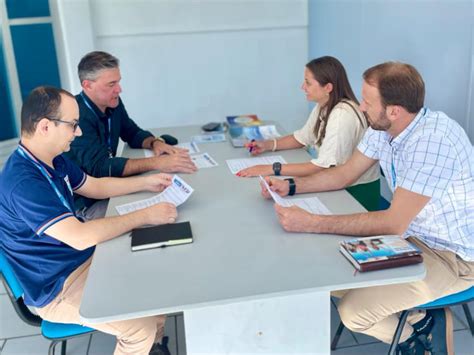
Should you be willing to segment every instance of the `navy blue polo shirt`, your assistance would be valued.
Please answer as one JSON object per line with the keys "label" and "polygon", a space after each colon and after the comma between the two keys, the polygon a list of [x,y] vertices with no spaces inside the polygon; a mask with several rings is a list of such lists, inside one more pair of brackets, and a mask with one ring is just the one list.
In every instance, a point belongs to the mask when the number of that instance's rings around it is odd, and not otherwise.
{"label": "navy blue polo shirt", "polygon": [[[74,210],[73,191],[81,187],[86,180],[87,175],[75,164],[61,155],[56,157],[53,161],[54,170],[39,160],[21,144],[18,148],[8,159],[0,176],[0,245],[16,276],[24,291],[24,298],[25,304],[37,307],[43,307],[52,301],[62,289],[65,280],[75,269],[86,261],[93,253],[95,246],[82,251],[77,250],[58,240],[47,235],[44,231],[57,222],[69,217],[74,217]],[[63,203],[48,180],[33,161],[41,165],[64,199]],[[25,155],[21,154],[20,149]]]}

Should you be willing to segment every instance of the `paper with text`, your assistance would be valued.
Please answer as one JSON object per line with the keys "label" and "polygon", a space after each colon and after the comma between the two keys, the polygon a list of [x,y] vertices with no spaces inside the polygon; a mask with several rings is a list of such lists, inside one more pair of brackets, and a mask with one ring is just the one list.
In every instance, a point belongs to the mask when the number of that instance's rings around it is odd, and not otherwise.
{"label": "paper with text", "polygon": [[209,168],[218,166],[218,163],[207,153],[203,153],[199,154],[191,155],[191,159],[198,169],[205,168]]}
{"label": "paper with text", "polygon": [[275,202],[279,205],[286,207],[297,206],[311,213],[316,214],[329,215],[333,213],[321,202],[319,198],[315,197],[304,198],[292,199],[286,199],[271,190],[266,180],[262,176],[258,176],[272,197]]}
{"label": "paper with text", "polygon": [[234,159],[226,160],[226,162],[232,174],[235,174],[243,169],[257,165],[271,165],[276,162],[279,162],[286,165],[286,162],[282,156],[261,156],[263,157],[258,157],[238,159]]}
{"label": "paper with text", "polygon": [[[200,151],[196,143],[194,142],[185,142],[183,143],[178,144],[175,146],[182,148],[187,149],[189,154],[193,154],[201,152]],[[148,149],[145,149],[144,152],[145,157],[147,158],[154,157],[155,155],[153,151]]]}
{"label": "paper with text", "polygon": [[212,143],[223,142],[226,140],[225,135],[224,133],[213,133],[215,134],[211,134],[197,135],[192,137],[192,141],[196,143]]}
{"label": "paper with text", "polygon": [[172,184],[169,186],[162,192],[150,198],[129,203],[117,206],[116,207],[117,212],[122,215],[146,208],[161,202],[168,202],[178,206],[185,202],[193,192],[193,188],[178,176],[174,175],[172,179]]}

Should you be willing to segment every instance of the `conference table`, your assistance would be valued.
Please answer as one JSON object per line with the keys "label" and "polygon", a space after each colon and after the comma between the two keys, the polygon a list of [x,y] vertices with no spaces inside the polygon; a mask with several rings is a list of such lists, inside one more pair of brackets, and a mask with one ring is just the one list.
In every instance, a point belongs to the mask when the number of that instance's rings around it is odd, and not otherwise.
{"label": "conference table", "polygon": [[[422,279],[426,273],[423,264],[365,273],[354,273],[354,268],[339,252],[338,242],[348,237],[332,235],[285,232],[279,224],[272,202],[261,197],[258,178],[240,178],[232,174],[226,164],[226,159],[250,157],[247,150],[232,147],[228,136],[225,142],[198,144],[201,153],[206,152],[218,163],[217,167],[200,169],[195,174],[179,174],[195,191],[185,203],[178,207],[178,222],[190,221],[194,240],[191,244],[132,252],[129,233],[98,245],[95,252],[83,296],[80,312],[82,319],[92,324],[155,315],[183,312],[187,354],[239,354],[283,353],[330,354],[330,291],[408,282]],[[363,207],[344,190],[331,192],[300,195],[297,197],[316,196],[335,214],[346,214],[364,211]],[[153,132],[173,134],[181,142],[189,142],[192,136],[202,134],[198,126],[164,128]],[[107,216],[117,216],[116,206],[122,204],[151,197],[153,193],[141,192],[110,199]],[[286,151],[268,152],[264,155],[280,155],[288,162],[307,162],[310,156],[303,149]],[[144,150],[125,147],[122,156],[133,158],[144,158]]]}

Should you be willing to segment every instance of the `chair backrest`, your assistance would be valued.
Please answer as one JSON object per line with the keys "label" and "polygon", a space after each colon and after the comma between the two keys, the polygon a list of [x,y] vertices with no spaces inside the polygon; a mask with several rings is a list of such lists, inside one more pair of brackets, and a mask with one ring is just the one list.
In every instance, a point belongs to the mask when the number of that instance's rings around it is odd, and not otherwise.
{"label": "chair backrest", "polygon": [[20,318],[28,324],[35,326],[40,326],[42,319],[38,316],[32,313],[24,303],[22,296],[24,292],[13,271],[2,250],[0,250],[0,276],[5,286],[7,292],[14,308]]}

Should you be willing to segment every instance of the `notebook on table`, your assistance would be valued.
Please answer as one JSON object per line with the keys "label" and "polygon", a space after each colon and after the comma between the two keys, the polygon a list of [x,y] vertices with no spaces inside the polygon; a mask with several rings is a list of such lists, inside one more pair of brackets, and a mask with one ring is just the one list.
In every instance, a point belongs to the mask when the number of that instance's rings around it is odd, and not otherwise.
{"label": "notebook on table", "polygon": [[192,243],[193,239],[191,228],[189,222],[180,222],[182,223],[167,224],[144,228],[136,229],[132,230],[131,235],[131,247],[132,251],[136,251],[154,248],[164,247],[183,244]]}

